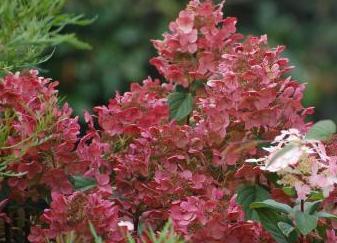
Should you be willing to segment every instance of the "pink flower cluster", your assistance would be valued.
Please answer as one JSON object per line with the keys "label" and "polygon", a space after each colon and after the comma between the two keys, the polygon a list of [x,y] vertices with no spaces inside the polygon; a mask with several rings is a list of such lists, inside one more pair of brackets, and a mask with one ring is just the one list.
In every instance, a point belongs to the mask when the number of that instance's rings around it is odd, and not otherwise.
{"label": "pink flower cluster", "polygon": [[[169,81],[174,84],[189,87],[196,81],[200,81],[206,86],[204,90],[199,90],[195,98],[197,109],[194,110],[193,119],[201,133],[205,135],[204,139],[211,143],[221,144],[226,137],[228,149],[225,154],[220,151],[230,165],[234,163],[241,157],[235,151],[237,146],[233,146],[231,142],[238,143],[243,140],[256,140],[257,135],[269,139],[283,129],[294,127],[306,131],[305,116],[314,112],[312,108],[303,108],[301,102],[303,95],[304,85],[284,75],[292,69],[287,59],[280,56],[285,47],[268,48],[266,36],[256,37],[249,37],[242,42],[243,35],[236,33],[236,18],[222,18],[222,4],[216,6],[210,1],[191,1],[185,10],[180,13],[178,19],[170,24],[170,32],[164,34],[164,41],[153,41],[159,56],[150,60],[165,77]],[[232,131],[236,134],[227,134]],[[250,153],[255,153],[251,149]]]}
{"label": "pink flower cluster", "polygon": [[170,23],[170,33],[165,33],[162,41],[157,40],[153,41],[155,48],[158,50],[159,56],[152,59],[151,62],[164,76],[169,81],[187,87],[195,80],[207,81],[210,76],[215,72],[220,62],[221,57],[227,48],[231,48],[232,42],[242,38],[242,35],[236,33],[235,23],[237,22],[235,18],[223,18],[222,9],[222,4],[216,6],[210,1],[204,1],[192,0],[188,5],[186,9],[180,12],[176,21]]}
{"label": "pink flower cluster", "polygon": [[[181,233],[186,235],[185,239],[194,242],[257,242],[272,242],[272,238],[262,228],[258,223],[244,220],[244,213],[236,203],[236,199],[235,196],[230,199],[229,204],[222,205],[219,203],[220,197],[205,201],[197,197],[192,196],[185,199],[186,200],[174,204],[170,211],[170,217],[174,220],[177,232]],[[193,231],[193,235],[189,233]]]}
{"label": "pink flower cluster", "polygon": [[[65,104],[61,109],[57,103],[56,83],[38,76],[35,71],[9,75],[0,82],[0,124],[9,128],[0,156],[9,161],[8,169],[22,175],[3,180],[11,188],[10,199],[42,199],[51,197],[50,207],[41,213],[32,228],[29,238],[30,242],[60,241],[72,235],[82,242],[92,241],[89,223],[106,242],[125,242],[127,233],[139,240],[146,235],[145,229],[152,228],[156,233],[170,218],[177,233],[190,242],[273,242],[271,237],[258,222],[244,220],[244,212],[236,202],[236,190],[239,184],[258,182],[269,188],[273,197],[292,203],[295,199],[281,193],[279,188],[264,175],[265,171],[244,162],[248,158],[266,156],[265,151],[259,147],[258,139],[264,142],[271,140],[283,129],[294,128],[305,131],[309,125],[304,120],[307,115],[312,113],[312,108],[304,108],[301,103],[305,86],[285,75],[291,69],[287,59],[280,57],[284,47],[268,48],[266,36],[245,38],[236,32],[236,18],[222,18],[222,4],[216,5],[211,1],[192,0],[175,21],[170,24],[170,32],[164,35],[164,40],[152,42],[160,55],[150,60],[168,82],[161,84],[159,80],[146,79],[142,84],[132,84],[130,92],[118,94],[105,106],[95,107],[93,116],[85,112],[84,116],[88,129],[80,139],[78,118],[72,118],[70,108]],[[169,118],[170,109],[167,96],[181,85],[193,96],[192,112],[183,124]],[[76,191],[70,183],[69,176],[83,176],[95,180],[96,186],[84,191]],[[337,199],[332,192],[326,203],[330,209]],[[327,145],[328,156],[334,151],[337,141]],[[329,240],[335,238],[334,232],[328,231]],[[203,84],[195,88],[197,82]]]}
{"label": "pink flower cluster", "polygon": [[304,109],[301,103],[304,89],[304,85],[283,76],[292,68],[288,66],[288,60],[279,56],[284,48],[280,46],[274,49],[268,48],[266,36],[261,37],[250,37],[242,43],[235,43],[223,54],[216,72],[212,75],[207,83],[206,89],[207,95],[200,98],[198,104],[201,111],[200,124],[203,129],[207,129],[212,135],[212,137],[221,140],[226,137],[228,131],[235,130],[239,127],[242,132],[248,137],[254,138],[257,134],[252,134],[252,130],[257,129],[262,136],[271,131],[275,132],[281,129],[294,127],[303,130],[307,130],[303,118],[308,114],[312,114],[312,108],[308,108]]}
{"label": "pink flower cluster", "polygon": [[136,83],[131,84],[131,90],[122,95],[116,94],[115,98],[110,100],[108,106],[97,107],[94,109],[98,116],[98,122],[101,128],[105,130],[105,132],[111,136],[120,135],[128,135],[132,136],[138,134],[142,128],[147,128],[154,125],[158,125],[162,123],[167,123],[168,115],[168,107],[166,101],[167,93],[173,89],[170,85],[160,85],[160,81],[149,78],[143,81],[143,86]]}
{"label": "pink flower cluster", "polygon": [[28,236],[29,241],[36,243],[41,243],[45,242],[49,239],[54,239],[64,237],[71,232],[75,232],[74,240],[75,239],[80,242],[91,242],[93,237],[88,226],[90,222],[98,234],[108,243],[121,242],[124,238],[123,233],[124,227],[119,227],[119,207],[112,201],[104,199],[100,194],[96,193],[85,194],[81,192],[76,192],[68,196],[57,193],[52,193],[52,202],[49,209],[46,209],[41,217],[42,222],[50,226],[46,229],[39,226],[33,228],[29,238]]}
{"label": "pink flower cluster", "polygon": [[31,198],[35,199],[40,198],[47,188],[53,191],[63,193],[72,193],[72,188],[67,178],[67,174],[75,172],[70,168],[77,163],[76,157],[73,151],[77,142],[80,128],[77,117],[71,118],[71,110],[66,103],[61,109],[58,105],[57,89],[56,91],[57,82],[51,82],[50,80],[39,77],[37,71],[29,71],[31,72],[12,74],[6,76],[0,84],[0,112],[4,114],[1,120],[1,124],[7,131],[0,153],[2,159],[6,164],[8,161],[8,169],[13,172],[25,174],[23,176],[10,178],[7,182],[10,187],[10,197],[17,198]]}

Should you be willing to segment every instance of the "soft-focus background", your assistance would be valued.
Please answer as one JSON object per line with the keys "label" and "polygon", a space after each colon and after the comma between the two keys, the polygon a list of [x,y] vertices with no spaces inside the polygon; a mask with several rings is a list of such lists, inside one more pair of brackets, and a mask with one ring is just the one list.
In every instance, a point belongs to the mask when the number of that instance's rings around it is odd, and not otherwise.
{"label": "soft-focus background", "polygon": [[[60,81],[61,93],[74,108],[77,114],[81,114],[84,109],[89,109],[95,105],[104,104],[114,95],[116,90],[123,92],[127,90],[130,82],[138,82],[150,75],[155,77],[159,75],[148,62],[149,58],[156,55],[149,40],[161,38],[161,34],[165,31],[170,20],[174,20],[178,13],[188,1],[184,0],[69,0],[65,10],[74,13],[82,13],[89,17],[97,16],[97,20],[92,25],[66,30],[76,32],[81,39],[90,43],[94,49],[90,51],[76,50],[67,46],[58,47],[53,58],[42,67],[50,72],[45,74]],[[267,33],[271,45],[283,44],[287,46],[286,56],[290,58],[291,62],[296,68],[292,75],[301,82],[308,83],[304,104],[317,106],[314,120],[329,118],[337,120],[337,0],[228,0],[224,10],[225,16],[238,16],[238,29],[240,33],[259,35]]]}

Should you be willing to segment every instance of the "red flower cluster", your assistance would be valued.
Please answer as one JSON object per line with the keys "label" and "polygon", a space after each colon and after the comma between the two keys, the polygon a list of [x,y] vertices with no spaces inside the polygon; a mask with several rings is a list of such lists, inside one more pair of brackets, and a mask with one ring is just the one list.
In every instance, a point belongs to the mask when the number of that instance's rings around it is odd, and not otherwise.
{"label": "red flower cluster", "polygon": [[199,198],[191,196],[186,198],[184,201],[174,204],[170,210],[170,217],[174,220],[177,231],[186,235],[185,239],[194,242],[257,242],[273,242],[269,234],[265,233],[260,225],[252,221],[245,221],[243,212],[235,201],[235,197],[233,197],[227,205],[221,205],[219,202],[221,198],[215,198],[212,200],[205,201]]}
{"label": "red flower cluster", "polygon": [[77,117],[71,118],[71,110],[66,103],[61,109],[58,105],[57,89],[56,91],[57,82],[52,82],[48,79],[40,78],[35,70],[20,74],[11,74],[5,77],[0,84],[0,112],[4,115],[1,119],[1,125],[6,131],[0,152],[1,160],[8,164],[9,171],[24,174],[19,177],[13,177],[8,180],[8,184],[10,187],[10,197],[19,198],[41,198],[48,188],[55,192],[66,193],[72,193],[72,187],[67,178],[67,174],[75,172],[69,168],[76,164],[76,157],[73,151],[78,138],[80,128]]}
{"label": "red flower cluster", "polygon": [[97,193],[84,194],[80,192],[76,192],[69,196],[65,196],[57,193],[52,194],[52,202],[49,209],[46,209],[41,218],[42,222],[49,225],[48,230],[40,227],[34,227],[28,239],[32,242],[39,243],[45,242],[49,239],[61,239],[72,232],[75,233],[74,239],[80,242],[91,242],[93,238],[88,226],[90,222],[95,229],[96,232],[108,243],[119,242],[123,240],[124,236],[123,237],[122,227],[118,226],[119,220],[119,207],[109,200],[103,199],[101,195]]}
{"label": "red flower cluster", "polygon": [[115,98],[110,100],[108,106],[96,107],[95,110],[98,116],[98,122],[101,128],[110,136],[121,135],[134,135],[140,132],[142,128],[147,128],[156,125],[167,122],[168,116],[168,107],[166,101],[167,93],[173,89],[170,85],[160,85],[160,81],[149,78],[143,81],[143,86],[136,83],[131,84],[131,90],[122,95],[122,96],[117,93]]}
{"label": "red flower cluster", "polygon": [[181,11],[176,21],[170,23],[170,33],[165,33],[163,42],[158,40],[152,41],[160,56],[153,58],[151,61],[164,76],[168,81],[176,83],[187,88],[193,81],[198,80],[206,81],[217,69],[222,55],[227,48],[231,48],[232,42],[242,38],[242,34],[236,34],[236,29],[235,25],[237,21],[235,18],[223,18],[222,9],[222,4],[216,6],[210,1],[205,1],[201,2],[197,0],[192,0],[188,5],[186,10]]}
{"label": "red flower cluster", "polygon": [[[207,130],[214,142],[221,141],[226,137],[228,131],[239,131],[248,138],[255,139],[257,134],[263,137],[268,137],[268,133],[279,133],[280,130],[287,128],[297,128],[301,130],[307,130],[303,120],[307,114],[312,114],[313,108],[308,108],[304,109],[301,103],[304,89],[304,85],[283,76],[292,68],[288,66],[288,60],[284,58],[279,58],[281,53],[284,48],[280,46],[275,49],[268,49],[267,44],[266,35],[261,37],[250,37],[242,43],[233,43],[232,48],[227,48],[227,52],[223,55],[217,70],[210,78],[206,87],[207,96],[199,98],[198,105],[200,109],[200,114],[196,114],[201,129]],[[254,135],[254,130],[258,130]]]}
{"label": "red flower cluster", "polygon": [[[236,18],[222,18],[222,4],[216,6],[209,0],[192,0],[175,21],[170,24],[170,32],[164,35],[164,41],[153,41],[160,55],[151,60],[168,82],[161,85],[159,80],[146,79],[142,84],[133,84],[130,91],[111,99],[108,105],[94,108],[95,115],[84,114],[89,129],[80,139],[77,118],[71,118],[71,109],[66,105],[59,109],[57,101],[56,83],[37,76],[37,72],[9,75],[0,84],[0,125],[9,127],[7,136],[0,151],[0,157],[9,160],[10,171],[25,174],[4,181],[12,188],[10,198],[44,198],[43,193],[52,195],[51,209],[46,209],[32,230],[28,240],[32,242],[61,239],[73,233],[82,243],[92,240],[89,223],[93,225],[97,233],[107,242],[124,242],[127,231],[139,240],[146,233],[141,230],[150,227],[155,231],[160,230],[166,221],[171,219],[176,231],[188,242],[272,242],[270,235],[266,233],[259,223],[245,220],[244,213],[236,201],[236,190],[239,183],[256,181],[270,187],[273,196],[292,201],[290,197],[281,193],[279,188],[274,188],[259,168],[244,163],[253,155],[264,155],[256,140],[272,140],[282,129],[293,128],[305,131],[308,124],[304,123],[305,116],[312,113],[312,108],[305,109],[301,104],[304,86],[285,76],[290,69],[287,59],[280,57],[283,47],[268,48],[266,36],[244,38],[236,32]],[[184,122],[170,121],[168,98],[175,88],[181,88],[193,97],[192,111]],[[74,190],[68,179],[70,175],[95,179],[96,187],[80,192]],[[336,237],[329,230],[329,239]]]}

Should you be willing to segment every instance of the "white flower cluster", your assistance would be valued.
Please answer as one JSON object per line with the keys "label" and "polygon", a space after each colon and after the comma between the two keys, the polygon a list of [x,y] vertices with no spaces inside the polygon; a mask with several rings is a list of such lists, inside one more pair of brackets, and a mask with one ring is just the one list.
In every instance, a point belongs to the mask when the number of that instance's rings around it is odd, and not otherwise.
{"label": "white flower cluster", "polygon": [[[273,146],[262,148],[269,153],[264,157],[256,159],[247,159],[246,162],[251,163],[257,163],[260,167],[261,170],[276,172],[281,178],[279,182],[281,184],[295,187],[299,194],[299,188],[303,188],[320,189],[323,191],[324,196],[326,196],[333,190],[334,186],[337,182],[337,157],[329,157],[326,152],[324,144],[321,141],[305,139],[307,138],[296,129],[283,130],[280,135],[276,137],[271,144]],[[310,190],[306,190],[308,195],[309,191]]]}

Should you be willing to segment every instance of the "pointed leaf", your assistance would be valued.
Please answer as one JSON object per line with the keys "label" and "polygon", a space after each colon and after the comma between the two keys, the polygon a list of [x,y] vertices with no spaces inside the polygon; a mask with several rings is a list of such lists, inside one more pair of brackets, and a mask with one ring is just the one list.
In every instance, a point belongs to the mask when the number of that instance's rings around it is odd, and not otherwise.
{"label": "pointed leaf", "polygon": [[280,243],[284,243],[295,242],[286,236],[280,228],[279,229],[278,223],[286,221],[286,218],[282,217],[275,212],[273,210],[264,208],[264,209],[260,208],[256,210],[259,221],[260,221],[266,231],[268,231],[273,237],[276,242]]}
{"label": "pointed leaf", "polygon": [[94,243],[104,243],[102,238],[99,236],[98,236],[94,226],[93,225],[89,220],[89,228],[92,235],[94,239]]}
{"label": "pointed leaf", "polygon": [[76,191],[85,191],[90,189],[96,186],[96,181],[93,179],[89,177],[81,176],[70,176],[69,179],[71,183]]}
{"label": "pointed leaf", "polygon": [[250,205],[255,202],[260,202],[270,198],[270,196],[268,192],[262,187],[258,185],[244,185],[240,187],[239,188],[237,192],[237,202],[243,209],[245,213],[245,218],[248,219],[257,219],[257,217],[256,213],[254,209],[250,208]]}
{"label": "pointed leaf", "polygon": [[305,210],[305,212],[310,213],[308,214],[313,214],[319,207],[322,201],[316,201],[312,202],[305,202],[304,206]]}
{"label": "pointed leaf", "polygon": [[305,137],[308,140],[326,140],[330,138],[335,132],[336,134],[336,125],[333,121],[329,120],[323,120],[314,124],[308,132]]}
{"label": "pointed leaf", "polygon": [[317,201],[325,199],[324,198],[324,196],[322,192],[318,191],[312,191],[310,194],[309,199],[313,201]]}
{"label": "pointed leaf", "polygon": [[[313,202],[305,202],[304,205],[304,212],[311,215],[314,214],[314,213],[319,207],[322,201],[315,201]],[[295,207],[294,206],[294,211],[301,211],[301,206],[299,201]]]}
{"label": "pointed leaf", "polygon": [[316,213],[316,216],[319,218],[325,218],[330,219],[337,220],[337,216],[336,215],[325,212],[320,212]]}
{"label": "pointed leaf", "polygon": [[284,193],[291,197],[297,196],[296,195],[296,189],[295,191],[294,187],[283,187],[282,189]]}
{"label": "pointed leaf", "polygon": [[181,92],[176,91],[176,92],[171,93],[168,97],[168,101],[170,113],[170,119],[175,119],[176,121],[180,121],[187,117],[192,111],[193,105],[193,98],[191,93]]}
{"label": "pointed leaf", "polygon": [[296,211],[295,214],[295,222],[296,226],[300,232],[304,235],[306,235],[308,234],[316,228],[317,226],[318,217],[314,215],[311,215],[307,213],[299,211]]}
{"label": "pointed leaf", "polygon": [[250,205],[250,208],[267,208],[278,211],[282,212],[287,214],[292,212],[292,208],[289,206],[285,204],[283,204],[271,199],[267,199],[267,200],[260,202],[255,202]]}
{"label": "pointed leaf", "polygon": [[291,225],[287,223],[283,222],[278,222],[278,224],[277,224],[279,228],[285,236],[289,237],[290,234],[295,228]]}
{"label": "pointed leaf", "polygon": [[201,81],[201,80],[198,80],[194,81],[191,85],[191,91],[194,92],[199,89],[199,88],[204,87],[204,82]]}

